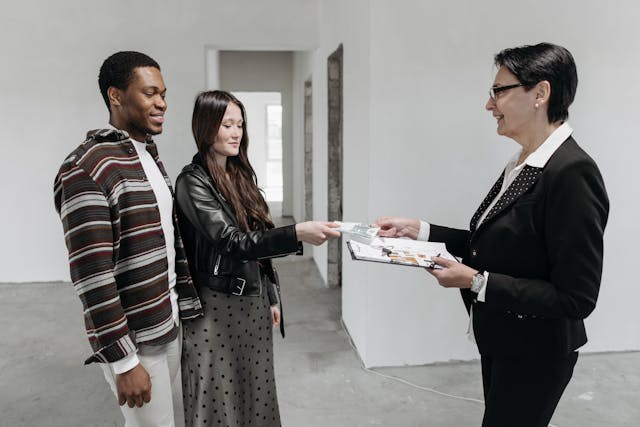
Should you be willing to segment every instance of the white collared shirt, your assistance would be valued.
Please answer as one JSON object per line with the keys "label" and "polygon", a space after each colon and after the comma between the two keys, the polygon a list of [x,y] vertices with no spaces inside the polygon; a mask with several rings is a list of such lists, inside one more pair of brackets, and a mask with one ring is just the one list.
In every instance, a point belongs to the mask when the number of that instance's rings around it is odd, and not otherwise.
{"label": "white collared shirt", "polygon": [[517,162],[522,152],[522,149],[515,153],[506,165],[504,172],[504,177],[500,191],[481,216],[478,222],[478,226],[483,222],[487,215],[513,182],[526,165],[538,168],[543,168],[553,154],[566,139],[572,134],[573,130],[568,123],[564,123],[559,127],[533,152],[527,156],[521,164],[517,166]]}

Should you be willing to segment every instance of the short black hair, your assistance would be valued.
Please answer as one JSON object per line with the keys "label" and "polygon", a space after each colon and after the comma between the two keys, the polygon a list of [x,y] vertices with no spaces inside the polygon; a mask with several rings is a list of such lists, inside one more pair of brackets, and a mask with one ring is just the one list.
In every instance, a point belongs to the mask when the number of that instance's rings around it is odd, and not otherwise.
{"label": "short black hair", "polygon": [[153,67],[160,70],[160,66],[157,62],[147,55],[139,52],[131,51],[120,51],[108,57],[103,63],[100,69],[98,80],[100,91],[108,109],[110,109],[110,104],[108,98],[107,91],[109,87],[115,87],[125,91],[132,79],[134,69],[140,67]]}
{"label": "short black hair", "polygon": [[494,64],[499,67],[504,66],[529,90],[540,81],[549,81],[551,88],[551,92],[547,114],[549,122],[565,121],[568,117],[568,109],[574,99],[578,81],[576,66],[572,55],[566,48],[549,43],[541,43],[534,45],[527,45],[503,50],[494,56]]}

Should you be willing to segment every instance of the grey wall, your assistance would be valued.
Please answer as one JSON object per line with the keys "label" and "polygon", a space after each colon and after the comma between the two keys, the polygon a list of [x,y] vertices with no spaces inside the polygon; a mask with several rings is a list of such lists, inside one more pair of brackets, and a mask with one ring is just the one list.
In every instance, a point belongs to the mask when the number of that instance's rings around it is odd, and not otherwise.
{"label": "grey wall", "polygon": [[[311,79],[312,85],[312,126],[311,124],[312,135],[316,133],[317,124],[314,119],[317,114],[315,110],[315,98],[316,92],[313,86],[313,52],[294,52],[293,57],[292,107],[293,139],[301,143],[294,144],[292,152],[293,162],[293,177],[304,177],[305,172],[304,147],[305,129],[304,120],[304,82]],[[294,179],[292,188],[293,192],[293,217],[298,221],[302,221],[306,218],[305,205],[305,184],[304,179]],[[312,158],[316,156],[314,154],[319,144],[314,144],[312,147]],[[312,176],[312,180],[320,178]],[[313,164],[311,168],[312,175],[313,175]]]}

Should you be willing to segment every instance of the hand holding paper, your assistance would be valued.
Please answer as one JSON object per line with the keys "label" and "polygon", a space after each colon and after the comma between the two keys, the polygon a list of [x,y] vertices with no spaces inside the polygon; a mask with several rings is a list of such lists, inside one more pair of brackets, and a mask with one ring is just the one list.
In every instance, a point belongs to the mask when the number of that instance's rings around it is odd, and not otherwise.
{"label": "hand holding paper", "polygon": [[370,244],[377,235],[380,228],[373,225],[369,225],[361,223],[335,221],[338,226],[337,230],[343,233],[348,234],[351,239],[355,240],[360,242]]}
{"label": "hand holding paper", "polygon": [[316,221],[308,221],[295,224],[295,229],[298,240],[315,245],[320,245],[330,238],[336,238],[340,236],[340,233],[336,224],[332,222]]}
{"label": "hand holding paper", "polygon": [[438,281],[441,286],[448,288],[469,288],[470,286],[473,275],[478,271],[464,264],[440,257],[434,257],[433,261],[441,268],[428,270]]}
{"label": "hand holding paper", "polygon": [[375,224],[380,227],[379,235],[383,237],[389,237],[394,238],[407,237],[416,240],[420,229],[420,220],[416,218],[392,217],[381,217],[376,220]]}

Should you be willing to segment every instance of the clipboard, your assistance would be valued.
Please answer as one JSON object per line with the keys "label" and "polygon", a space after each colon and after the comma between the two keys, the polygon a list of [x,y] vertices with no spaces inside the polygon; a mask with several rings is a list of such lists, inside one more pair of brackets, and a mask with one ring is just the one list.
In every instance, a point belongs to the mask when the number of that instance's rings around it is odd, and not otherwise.
{"label": "clipboard", "polygon": [[351,255],[351,258],[356,261],[364,261],[423,268],[438,269],[443,268],[430,259],[436,256],[458,262],[460,261],[448,252],[444,243],[438,242],[419,241],[403,238],[389,238],[377,237],[370,243],[354,240],[348,240],[346,243]]}

